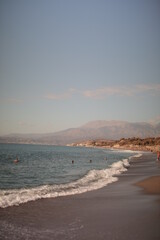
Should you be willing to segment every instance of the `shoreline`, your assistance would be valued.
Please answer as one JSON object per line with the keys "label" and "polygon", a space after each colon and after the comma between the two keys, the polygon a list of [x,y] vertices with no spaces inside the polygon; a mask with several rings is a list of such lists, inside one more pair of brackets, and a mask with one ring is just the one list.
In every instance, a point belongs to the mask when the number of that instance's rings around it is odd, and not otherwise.
{"label": "shoreline", "polygon": [[[30,143],[22,142],[18,143],[14,142],[0,142],[0,144],[4,144],[4,145],[8,144],[13,145],[31,145],[44,146],[48,146],[73,147],[77,147],[96,148],[112,149],[117,150],[128,150],[135,151],[150,152],[157,153],[155,152],[160,151],[160,143],[152,145],[144,145],[144,146],[133,144],[127,144],[121,145],[121,140],[99,140],[95,141],[93,140],[90,140],[82,142],[78,143],[74,143],[63,145],[52,144],[42,143]],[[100,143],[104,141],[105,141],[106,146]],[[147,140],[145,139],[138,139],[141,140]],[[93,145],[93,142],[96,142],[96,144],[94,143]],[[134,137],[132,140],[135,139]],[[129,139],[124,139],[127,140]],[[110,144],[111,143],[113,144]]]}
{"label": "shoreline", "polygon": [[130,150],[135,151],[140,151],[155,152],[160,151],[160,139],[159,137],[155,138],[143,138],[145,139],[139,138],[134,137],[132,138],[123,138],[119,140],[104,140],[106,139],[98,140],[90,140],[77,143],[68,144],[67,146],[87,147],[94,147],[112,149]]}
{"label": "shoreline", "polygon": [[157,150],[156,150],[158,146],[159,145],[155,146],[146,146],[142,147],[136,146],[127,146],[129,145],[123,146],[100,146],[86,145],[78,146],[80,145],[72,146],[68,145],[66,146],[73,147],[81,147],[92,148],[107,149],[120,150],[125,151],[129,151],[127,150],[131,151],[140,152],[157,153]]}
{"label": "shoreline", "polygon": [[160,215],[159,206],[160,194],[155,195],[146,193],[142,187],[135,185],[151,177],[156,176],[160,177],[160,163],[155,161],[156,159],[156,154],[151,153],[147,153],[139,158],[135,158],[131,160],[131,165],[128,171],[118,176],[119,180],[100,189],[80,194],[69,196],[39,200],[16,206],[0,209],[0,234],[3,239],[29,239],[33,240],[38,239],[53,239],[60,240],[64,239],[87,240],[91,239],[96,240],[112,240],[116,239],[121,240],[135,239],[138,240],[156,240],[160,239],[160,231],[159,227]]}

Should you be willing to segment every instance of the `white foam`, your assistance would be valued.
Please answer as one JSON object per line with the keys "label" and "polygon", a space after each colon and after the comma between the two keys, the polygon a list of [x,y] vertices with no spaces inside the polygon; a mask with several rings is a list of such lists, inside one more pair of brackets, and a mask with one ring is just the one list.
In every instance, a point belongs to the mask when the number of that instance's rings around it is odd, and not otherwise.
{"label": "white foam", "polygon": [[129,166],[129,162],[126,158],[124,160],[113,163],[109,168],[101,170],[90,170],[85,176],[78,180],[67,184],[53,185],[45,185],[33,188],[28,189],[22,188],[24,189],[3,190],[0,190],[0,207],[4,208],[9,206],[18,205],[22,203],[26,203],[26,202],[44,198],[54,198],[54,197],[70,195],[78,194],[97,189],[101,188],[105,186],[110,183],[117,181],[118,179],[117,175],[125,171],[126,171]]}
{"label": "white foam", "polygon": [[130,150],[128,149],[129,150],[125,149],[116,148],[118,149],[114,148],[109,148],[109,150],[112,150],[110,151],[121,153],[121,152],[130,153],[134,153],[136,151],[134,150]]}
{"label": "white foam", "polygon": [[138,158],[142,156],[142,153],[138,153],[138,154],[133,156],[134,158]]}

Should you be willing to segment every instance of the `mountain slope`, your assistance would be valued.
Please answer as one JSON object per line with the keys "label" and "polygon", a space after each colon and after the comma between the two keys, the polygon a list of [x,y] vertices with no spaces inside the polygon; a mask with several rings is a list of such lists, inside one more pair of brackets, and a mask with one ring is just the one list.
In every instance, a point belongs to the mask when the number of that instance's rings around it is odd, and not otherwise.
{"label": "mountain slope", "polygon": [[3,137],[0,137],[0,142],[7,143],[19,143],[42,144],[49,144],[62,145],[75,142],[87,140],[100,139],[110,139],[114,140],[122,138],[137,137],[143,138],[150,137],[156,137],[160,136],[160,123],[156,125],[153,125],[145,122],[133,123],[122,121],[104,121],[98,120],[100,121],[93,121],[86,124],[78,128],[73,128],[53,133],[45,134],[18,134],[14,135],[14,134]]}

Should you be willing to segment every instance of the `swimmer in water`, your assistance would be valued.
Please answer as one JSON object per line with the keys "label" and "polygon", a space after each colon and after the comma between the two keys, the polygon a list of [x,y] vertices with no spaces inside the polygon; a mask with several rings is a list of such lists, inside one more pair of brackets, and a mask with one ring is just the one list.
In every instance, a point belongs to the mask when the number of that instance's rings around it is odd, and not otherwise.
{"label": "swimmer in water", "polygon": [[20,162],[19,161],[18,157],[12,162],[16,163]]}

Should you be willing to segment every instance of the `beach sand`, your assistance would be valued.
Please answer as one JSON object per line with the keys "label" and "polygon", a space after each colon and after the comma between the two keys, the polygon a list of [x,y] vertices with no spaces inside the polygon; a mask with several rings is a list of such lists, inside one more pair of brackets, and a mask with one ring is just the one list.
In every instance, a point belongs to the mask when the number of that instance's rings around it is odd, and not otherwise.
{"label": "beach sand", "polygon": [[143,157],[133,159],[129,170],[119,176],[119,181],[108,185],[101,189],[77,195],[48,199],[38,200],[17,206],[0,209],[0,239],[12,239],[21,240],[25,239],[29,240],[42,239],[49,240],[47,239],[65,240],[69,239],[82,240],[160,240],[160,191],[159,187],[160,177],[160,163],[155,161],[157,156],[152,153],[145,153]]}
{"label": "beach sand", "polygon": [[160,176],[154,176],[137,183],[137,186],[139,186],[143,188],[145,188],[143,189],[147,192],[145,193],[152,194],[160,194]]}

